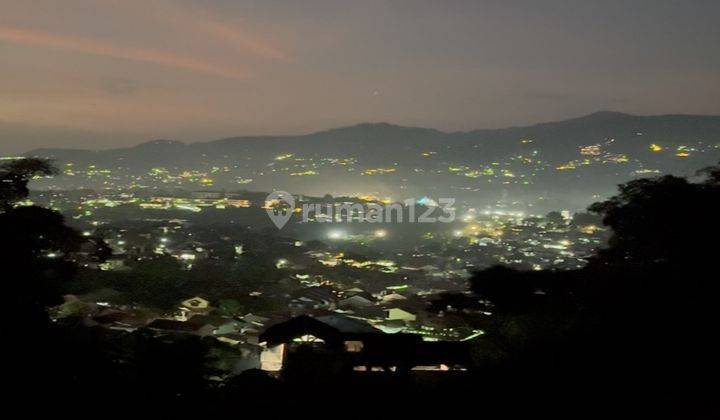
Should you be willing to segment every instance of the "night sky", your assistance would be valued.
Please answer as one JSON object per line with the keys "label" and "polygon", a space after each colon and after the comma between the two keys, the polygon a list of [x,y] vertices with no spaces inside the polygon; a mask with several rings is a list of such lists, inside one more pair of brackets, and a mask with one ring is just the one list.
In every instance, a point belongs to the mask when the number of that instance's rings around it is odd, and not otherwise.
{"label": "night sky", "polygon": [[519,1],[241,0],[0,0],[0,154],[22,152],[39,146],[105,148],[131,145],[158,138],[198,141],[238,135],[302,133],[366,121],[380,121],[450,130],[502,127],[569,118],[605,109],[640,114],[688,113],[720,115],[720,0],[523,0]]}

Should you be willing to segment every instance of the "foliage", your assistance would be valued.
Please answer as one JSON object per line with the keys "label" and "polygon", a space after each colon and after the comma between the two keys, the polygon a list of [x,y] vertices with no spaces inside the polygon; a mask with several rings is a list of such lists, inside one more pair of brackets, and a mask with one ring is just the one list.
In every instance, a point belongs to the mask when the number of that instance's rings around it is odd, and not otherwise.
{"label": "foliage", "polygon": [[620,186],[620,193],[606,201],[592,205],[589,210],[604,215],[603,223],[613,229],[609,248],[599,253],[598,262],[609,264],[637,264],[646,265],[660,263],[700,263],[714,251],[707,240],[720,232],[720,186],[712,183],[690,183],[686,179],[673,176],[664,176],[659,178],[635,180]]}
{"label": "foliage", "polygon": [[57,171],[48,160],[33,158],[26,158],[13,161],[0,165],[0,206],[7,210],[15,203],[28,197],[29,193],[28,182],[35,177],[54,175]]}
{"label": "foliage", "polygon": [[575,380],[616,376],[642,383],[649,389],[674,387],[675,383],[685,383],[700,372],[718,372],[714,355],[719,349],[708,333],[716,324],[715,300],[720,288],[716,279],[716,240],[720,235],[720,187],[717,181],[720,168],[709,168],[707,180],[696,182],[672,176],[632,181],[619,187],[619,194],[601,203],[591,205],[591,211],[603,215],[603,222],[614,231],[610,243],[584,269],[562,272],[524,272],[498,267],[478,272],[470,279],[470,287],[477,297],[491,301],[492,315],[476,325],[487,333],[475,344],[476,364],[484,369],[501,369],[505,376],[512,372],[523,377],[539,371]]}

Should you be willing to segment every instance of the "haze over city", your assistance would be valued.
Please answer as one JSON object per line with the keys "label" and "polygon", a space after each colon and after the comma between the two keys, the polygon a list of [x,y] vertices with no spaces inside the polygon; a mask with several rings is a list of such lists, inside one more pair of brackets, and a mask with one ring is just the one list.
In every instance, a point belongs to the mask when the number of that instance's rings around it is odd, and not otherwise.
{"label": "haze over city", "polygon": [[3,297],[3,384],[10,411],[30,416],[62,411],[78,418],[289,418],[307,416],[358,419],[409,418],[720,419],[720,402],[712,385],[720,375],[718,326],[720,205],[720,0],[0,0],[0,274]]}

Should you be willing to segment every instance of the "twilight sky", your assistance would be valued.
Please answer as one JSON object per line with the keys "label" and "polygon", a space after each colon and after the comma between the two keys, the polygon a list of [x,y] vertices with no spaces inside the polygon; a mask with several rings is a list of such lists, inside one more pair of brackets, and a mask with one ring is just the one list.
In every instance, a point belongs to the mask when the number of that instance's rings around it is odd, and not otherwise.
{"label": "twilight sky", "polygon": [[0,0],[0,154],[23,152],[36,147],[69,147],[102,148],[125,146],[152,139],[207,140],[238,135],[302,133],[371,120],[452,130],[499,127],[568,118],[600,110],[615,110],[640,114],[683,113],[720,114],[720,0],[153,0]]}

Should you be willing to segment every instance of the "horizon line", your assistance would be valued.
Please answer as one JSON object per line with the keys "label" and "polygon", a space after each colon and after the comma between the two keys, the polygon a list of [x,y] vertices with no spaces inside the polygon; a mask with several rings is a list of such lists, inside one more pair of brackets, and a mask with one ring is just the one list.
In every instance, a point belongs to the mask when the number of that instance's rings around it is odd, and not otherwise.
{"label": "horizon line", "polygon": [[397,128],[408,129],[433,130],[443,134],[459,134],[483,131],[498,131],[534,127],[542,125],[562,123],[605,114],[621,117],[651,118],[668,117],[720,117],[720,114],[704,114],[674,113],[652,114],[633,114],[620,111],[600,110],[591,113],[559,120],[554,120],[521,125],[512,125],[496,128],[479,128],[468,130],[446,131],[430,127],[396,124],[383,121],[366,121],[311,131],[299,134],[273,134],[241,135],[225,137],[201,141],[186,141],[170,139],[157,138],[144,141],[129,146],[94,149],[66,147],[38,147],[20,154],[25,155],[34,151],[54,149],[95,152],[115,150],[130,149],[144,145],[158,142],[173,143],[179,143],[184,145],[203,144],[243,138],[284,138],[301,137],[357,127],[365,125],[370,126],[379,126],[383,125]]}

